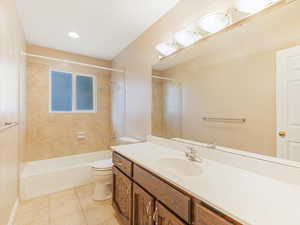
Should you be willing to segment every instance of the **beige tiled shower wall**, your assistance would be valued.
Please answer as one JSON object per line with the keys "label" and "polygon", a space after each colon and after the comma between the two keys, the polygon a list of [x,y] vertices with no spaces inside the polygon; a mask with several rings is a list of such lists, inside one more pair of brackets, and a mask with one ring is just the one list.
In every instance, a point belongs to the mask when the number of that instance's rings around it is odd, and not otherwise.
{"label": "beige tiled shower wall", "polygon": [[151,118],[152,124],[151,128],[152,130],[152,135],[162,137],[164,137],[163,120],[163,80],[157,79],[152,79],[152,120]]}
{"label": "beige tiled shower wall", "polygon": [[[28,106],[27,121],[27,147],[25,157],[25,161],[29,161],[40,160],[77,154],[93,152],[101,150],[107,150],[110,145],[112,135],[111,120],[111,90],[108,85],[111,80],[111,71],[103,70],[72,64],[63,63],[32,57],[27,57],[28,64],[27,69],[28,78],[27,83],[27,102]],[[97,113],[49,113],[49,72],[51,69],[61,71],[65,71],[86,74],[92,74],[96,76],[97,82]],[[52,57],[109,67],[111,66],[111,61],[103,60],[36,46],[28,45],[27,50],[29,53]],[[77,138],[78,132],[85,132],[86,139],[81,140]]]}
{"label": "beige tiled shower wall", "polygon": [[156,79],[152,79],[152,127],[151,125],[152,131],[152,135],[167,138],[181,138],[181,105],[181,90],[180,83],[177,82],[158,79],[154,78]]}

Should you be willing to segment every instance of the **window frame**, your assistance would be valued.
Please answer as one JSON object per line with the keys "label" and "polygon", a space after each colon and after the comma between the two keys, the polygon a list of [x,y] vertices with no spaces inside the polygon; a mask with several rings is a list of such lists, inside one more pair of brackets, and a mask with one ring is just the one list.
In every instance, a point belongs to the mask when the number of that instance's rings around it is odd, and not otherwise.
{"label": "window frame", "polygon": [[[51,113],[57,114],[78,113],[97,113],[97,87],[97,83],[96,76],[92,74],[86,74],[84,73],[67,71],[59,69],[55,69],[51,68],[50,70],[49,68],[49,93],[48,112]],[[53,111],[52,108],[52,72],[55,72],[68,73],[72,75],[72,111]],[[77,107],[77,88],[76,84],[77,76],[81,76],[90,77],[92,78],[93,90],[93,109],[91,110],[80,110],[76,109]]]}

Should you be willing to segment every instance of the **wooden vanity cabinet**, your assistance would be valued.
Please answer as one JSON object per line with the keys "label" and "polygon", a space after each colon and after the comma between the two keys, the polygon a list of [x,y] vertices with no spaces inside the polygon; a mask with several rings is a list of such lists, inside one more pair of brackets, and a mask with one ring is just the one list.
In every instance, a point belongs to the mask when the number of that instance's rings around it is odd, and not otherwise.
{"label": "wooden vanity cabinet", "polygon": [[131,225],[132,223],[132,190],[133,182],[125,175],[121,172],[115,167],[113,167],[113,188],[112,193],[113,191],[112,203],[113,207],[116,211],[118,218],[123,225]]}
{"label": "wooden vanity cabinet", "polygon": [[133,176],[134,182],[136,182],[149,192],[158,200],[164,204],[184,221],[190,224],[191,220],[191,199],[190,197],[174,188],[156,176],[150,173],[146,170],[134,164],[133,169]]}
{"label": "wooden vanity cabinet", "polygon": [[158,176],[139,166],[114,151],[113,156],[113,199],[112,203],[121,225],[207,225],[242,225],[204,203],[191,197],[182,190],[175,187]]}
{"label": "wooden vanity cabinet", "polygon": [[154,214],[155,200],[153,197],[140,187],[136,184],[133,184],[133,221],[132,225],[154,225],[153,214]]}
{"label": "wooden vanity cabinet", "polygon": [[155,225],[188,225],[185,223],[181,220],[174,214],[170,211],[163,205],[158,201],[156,201],[155,211],[153,216],[155,221]]}
{"label": "wooden vanity cabinet", "polygon": [[120,154],[114,153],[112,159],[114,166],[116,167],[129,177],[132,177],[132,171],[133,163],[122,156]]}
{"label": "wooden vanity cabinet", "polygon": [[195,200],[193,203],[193,220],[192,224],[195,225],[243,225],[239,223],[224,215],[208,206],[204,205],[202,202]]}

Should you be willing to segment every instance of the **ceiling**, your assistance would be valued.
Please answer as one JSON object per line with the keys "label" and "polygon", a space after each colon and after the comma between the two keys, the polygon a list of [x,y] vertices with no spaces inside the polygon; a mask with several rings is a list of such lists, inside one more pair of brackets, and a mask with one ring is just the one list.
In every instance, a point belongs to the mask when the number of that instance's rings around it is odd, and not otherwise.
{"label": "ceiling", "polygon": [[[111,59],[132,42],[163,15],[176,5],[179,0],[88,0],[17,0],[18,11],[25,33],[27,41],[32,44],[66,51],[104,59]],[[80,39],[70,39],[67,34],[72,31],[76,32],[80,35]]]}

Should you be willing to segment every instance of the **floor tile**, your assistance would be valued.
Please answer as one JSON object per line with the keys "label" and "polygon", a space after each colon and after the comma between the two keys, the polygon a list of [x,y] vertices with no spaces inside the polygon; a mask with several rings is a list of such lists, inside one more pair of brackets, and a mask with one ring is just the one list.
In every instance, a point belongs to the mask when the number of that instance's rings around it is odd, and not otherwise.
{"label": "floor tile", "polygon": [[111,200],[99,201],[94,201],[92,197],[94,189],[94,184],[89,184],[72,189],[44,196],[34,199],[26,201],[22,201],[18,209],[15,225],[119,225],[114,213],[114,211],[111,205]]}
{"label": "floor tile", "polygon": [[103,225],[119,225],[119,224],[116,217],[114,215],[113,217],[107,220],[100,224]]}
{"label": "floor tile", "polygon": [[48,225],[49,223],[49,203],[47,195],[42,197],[38,198],[21,202],[18,209],[16,218],[15,225]]}
{"label": "floor tile", "polygon": [[94,206],[91,206],[84,210],[84,213],[86,217],[88,225],[102,225],[103,223],[103,222],[111,220],[114,216],[114,212],[112,206],[108,205],[98,205]]}
{"label": "floor tile", "polygon": [[93,198],[94,185],[89,185],[85,186],[82,186],[78,188],[75,189],[75,191],[77,195],[80,202],[80,204],[83,210],[86,210],[91,208],[104,206],[111,205],[111,200],[99,201],[94,201]]}
{"label": "floor tile", "polygon": [[72,189],[70,190],[49,195],[49,211],[51,220],[58,217],[61,218],[67,215],[77,214],[81,213],[81,210],[78,198],[76,196],[75,191]]}
{"label": "floor tile", "polygon": [[94,185],[84,185],[86,186],[82,186],[75,189],[76,194],[80,202],[82,208],[85,209],[90,206],[98,203],[92,199],[92,198],[94,187]]}
{"label": "floor tile", "polygon": [[80,210],[80,212],[68,214],[65,214],[61,216],[51,217],[50,220],[51,225],[85,225],[87,224],[83,214]]}

